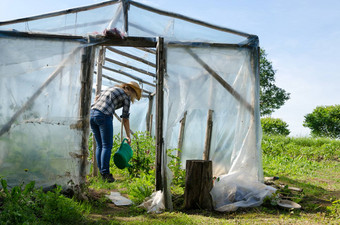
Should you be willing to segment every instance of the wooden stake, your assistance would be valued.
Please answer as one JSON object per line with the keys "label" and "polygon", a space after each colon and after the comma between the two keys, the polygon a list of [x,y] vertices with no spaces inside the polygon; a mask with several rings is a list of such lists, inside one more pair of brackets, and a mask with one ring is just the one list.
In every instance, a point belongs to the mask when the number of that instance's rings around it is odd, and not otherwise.
{"label": "wooden stake", "polygon": [[[102,68],[104,52],[105,51],[103,47],[100,47],[99,54],[98,53],[97,68],[96,87],[95,96],[99,95],[101,91],[102,83]],[[94,136],[93,137],[93,143],[92,147],[93,153],[93,157],[92,161],[93,167],[92,176],[97,176],[98,174],[98,168],[96,156],[96,142]]]}
{"label": "wooden stake", "polygon": [[146,117],[146,129],[149,133],[151,137],[152,121],[152,115],[153,101],[154,97],[153,95],[149,95],[149,100],[148,111]]}
{"label": "wooden stake", "polygon": [[210,157],[211,141],[212,132],[213,124],[212,118],[213,110],[209,110],[208,114],[207,123],[206,133],[205,146],[203,156],[203,160],[209,160]]}
{"label": "wooden stake", "polygon": [[[180,124],[180,130],[178,144],[178,148],[180,151],[177,151],[177,158],[181,159],[181,149],[182,151],[183,145],[184,135],[185,127],[187,112],[188,111],[185,111],[182,119],[180,122],[181,126]],[[177,164],[179,163],[178,161]]]}
{"label": "wooden stake", "polygon": [[80,79],[81,83],[80,96],[79,115],[81,119],[82,132],[81,151],[81,162],[79,172],[79,181],[81,186],[86,183],[86,172],[88,152],[89,123],[90,111],[91,100],[92,90],[94,61],[94,57],[95,53],[94,46],[84,47],[84,53],[82,57],[81,73],[81,77]]}
{"label": "wooden stake", "polygon": [[162,179],[162,175],[163,143],[164,145],[163,136],[163,117],[164,99],[163,101],[164,95],[163,89],[164,79],[164,54],[163,50],[164,46],[164,39],[161,37],[159,37],[157,48],[157,74],[156,97],[156,190],[162,190],[164,186]]}

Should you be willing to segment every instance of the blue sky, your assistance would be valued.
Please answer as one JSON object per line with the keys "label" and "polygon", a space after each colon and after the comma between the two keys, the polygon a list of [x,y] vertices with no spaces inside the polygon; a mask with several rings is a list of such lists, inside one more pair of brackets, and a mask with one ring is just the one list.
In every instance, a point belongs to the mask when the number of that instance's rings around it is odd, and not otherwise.
{"label": "blue sky", "polygon": [[[340,104],[340,59],[340,1],[336,0],[242,0],[135,0],[137,1],[164,10],[178,13],[214,24],[230,28],[259,36],[261,48],[265,49],[268,54],[267,58],[271,61],[276,72],[276,84],[290,93],[292,98],[280,109],[273,113],[272,117],[280,118],[287,122],[291,131],[291,136],[307,136],[310,131],[302,126],[305,114],[312,112],[315,107],[323,105],[331,105]],[[101,2],[97,0],[32,0],[28,1],[14,0],[0,0],[0,21],[26,17]]]}

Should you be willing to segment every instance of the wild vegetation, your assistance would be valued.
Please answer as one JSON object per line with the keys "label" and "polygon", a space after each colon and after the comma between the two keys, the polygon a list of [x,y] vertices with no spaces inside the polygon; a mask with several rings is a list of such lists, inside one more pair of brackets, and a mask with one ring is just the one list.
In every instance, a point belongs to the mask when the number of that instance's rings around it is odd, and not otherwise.
{"label": "wild vegetation", "polygon": [[[137,133],[133,141],[132,146],[135,152],[132,161],[133,168],[120,170],[116,168],[112,162],[111,169],[117,181],[111,184],[104,182],[98,177],[89,176],[86,192],[87,200],[79,200],[62,195],[60,187],[46,193],[40,189],[34,188],[34,182],[9,189],[6,185],[6,180],[1,180],[2,188],[0,192],[0,218],[1,224],[149,224],[302,224],[337,224],[340,219],[340,179],[338,171],[340,171],[340,141],[327,138],[298,138],[270,135],[264,135],[262,142],[264,175],[270,177],[278,177],[279,179],[267,184],[277,187],[278,192],[270,198],[266,199],[261,207],[240,209],[235,212],[227,213],[218,213],[213,211],[199,210],[183,210],[183,200],[185,171],[178,166],[178,158],[173,154],[176,150],[168,150],[168,154],[171,158],[170,167],[174,173],[174,177],[171,190],[173,195],[174,211],[157,214],[150,214],[138,206],[141,202],[153,192],[155,187],[154,160],[154,139],[149,137],[146,133]],[[112,191],[118,191],[133,201],[135,205],[116,207],[106,196]],[[288,209],[277,206],[276,198],[283,198],[291,200],[301,205],[302,209]],[[296,187],[298,191],[291,188]],[[119,146],[116,143],[115,149]]]}

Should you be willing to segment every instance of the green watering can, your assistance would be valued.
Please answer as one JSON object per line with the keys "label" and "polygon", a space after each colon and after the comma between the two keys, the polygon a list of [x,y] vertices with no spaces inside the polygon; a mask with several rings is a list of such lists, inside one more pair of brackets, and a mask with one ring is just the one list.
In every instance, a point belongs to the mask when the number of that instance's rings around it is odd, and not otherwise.
{"label": "green watering can", "polygon": [[123,169],[131,166],[128,162],[129,162],[133,155],[133,152],[130,146],[127,142],[127,140],[128,139],[124,138],[119,148],[113,157],[114,159],[114,163],[119,169]]}

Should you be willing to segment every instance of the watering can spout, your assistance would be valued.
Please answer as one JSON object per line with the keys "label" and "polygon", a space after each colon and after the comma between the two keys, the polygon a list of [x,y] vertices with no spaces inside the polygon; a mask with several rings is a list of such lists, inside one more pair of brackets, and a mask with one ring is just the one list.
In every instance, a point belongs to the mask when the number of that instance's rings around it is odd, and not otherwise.
{"label": "watering can spout", "polygon": [[123,169],[131,166],[128,162],[129,162],[133,155],[133,152],[130,146],[127,142],[127,141],[126,137],[122,142],[119,148],[113,157],[114,161],[114,163],[119,169]]}

